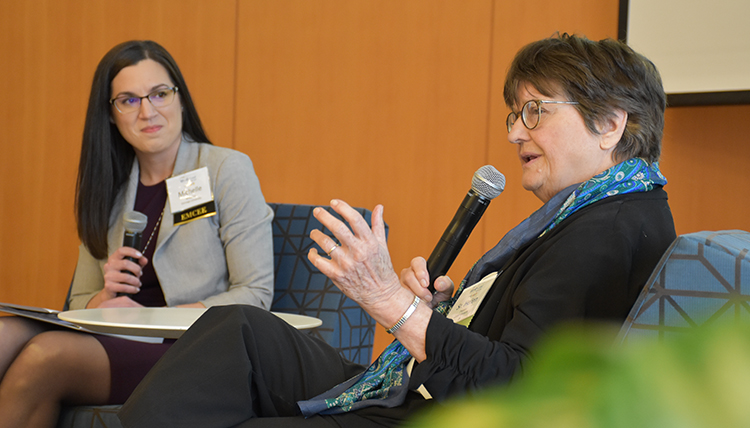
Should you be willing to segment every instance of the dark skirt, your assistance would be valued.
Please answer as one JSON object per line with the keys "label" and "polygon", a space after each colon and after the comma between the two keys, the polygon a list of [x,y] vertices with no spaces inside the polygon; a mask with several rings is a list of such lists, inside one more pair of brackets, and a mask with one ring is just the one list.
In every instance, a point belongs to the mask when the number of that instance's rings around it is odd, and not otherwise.
{"label": "dark skirt", "polygon": [[109,358],[111,382],[109,399],[107,404],[124,404],[135,388],[166,351],[170,348],[174,341],[173,339],[165,339],[164,343],[147,343],[129,340],[111,336],[94,335],[104,348]]}

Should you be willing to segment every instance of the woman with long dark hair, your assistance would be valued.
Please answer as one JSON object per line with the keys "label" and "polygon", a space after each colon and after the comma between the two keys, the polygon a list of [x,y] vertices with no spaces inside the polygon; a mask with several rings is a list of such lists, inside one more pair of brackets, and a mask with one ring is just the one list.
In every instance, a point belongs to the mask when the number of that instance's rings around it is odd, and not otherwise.
{"label": "woman with long dark hair", "polygon": [[[95,73],[86,117],[76,191],[76,217],[80,240],[79,257],[68,301],[69,309],[150,306],[203,307],[240,303],[269,309],[273,293],[272,212],[265,202],[250,159],[242,153],[212,145],[205,133],[184,79],[175,61],[165,49],[153,41],[129,41],[116,46],[102,58]],[[23,318],[7,317],[0,320],[0,419],[9,426],[54,426],[61,404],[122,404],[139,381],[172,343],[153,344],[63,330]],[[147,216],[139,248],[123,246],[124,216],[134,210]]]}

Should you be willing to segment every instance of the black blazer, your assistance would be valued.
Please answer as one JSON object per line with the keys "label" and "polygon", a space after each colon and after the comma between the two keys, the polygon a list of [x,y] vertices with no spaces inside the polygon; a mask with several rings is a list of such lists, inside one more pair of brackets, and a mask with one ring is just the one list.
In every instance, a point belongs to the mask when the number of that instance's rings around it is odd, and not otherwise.
{"label": "black blazer", "polygon": [[666,192],[658,187],[649,192],[613,196],[583,208],[570,216],[545,235],[522,248],[505,265],[468,328],[455,324],[436,312],[432,315],[426,334],[426,360],[414,368],[410,381],[410,389],[423,384],[435,399],[478,389],[486,385],[508,382],[528,358],[530,350],[544,332],[557,325],[571,321],[591,320],[620,322],[624,320],[642,288],[664,252],[676,237]]}

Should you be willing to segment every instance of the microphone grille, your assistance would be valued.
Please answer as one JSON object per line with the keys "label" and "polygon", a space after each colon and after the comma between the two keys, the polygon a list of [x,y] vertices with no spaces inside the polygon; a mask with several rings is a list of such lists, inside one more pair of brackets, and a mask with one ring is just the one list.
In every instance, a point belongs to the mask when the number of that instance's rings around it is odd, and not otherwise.
{"label": "microphone grille", "polygon": [[480,168],[474,173],[472,181],[472,189],[480,196],[490,200],[500,195],[504,189],[506,180],[504,175],[497,170],[493,165],[485,165]]}
{"label": "microphone grille", "polygon": [[124,227],[127,232],[132,233],[141,233],[146,227],[148,219],[146,215],[137,211],[129,211],[124,214]]}

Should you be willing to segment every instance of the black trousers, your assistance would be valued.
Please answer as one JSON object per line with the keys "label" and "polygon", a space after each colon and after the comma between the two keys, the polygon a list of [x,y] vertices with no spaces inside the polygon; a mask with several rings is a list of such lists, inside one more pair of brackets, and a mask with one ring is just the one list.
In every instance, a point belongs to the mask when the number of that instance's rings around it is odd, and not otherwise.
{"label": "black trousers", "polygon": [[251,306],[238,305],[211,308],[178,340],[150,372],[130,397],[118,415],[125,427],[132,428],[175,426],[203,428],[214,427],[365,427],[396,426],[427,402],[414,392],[410,394],[403,406],[389,409],[373,407],[339,415],[304,418],[296,405],[297,401],[311,398],[364,371],[365,367],[345,360],[328,344],[295,329],[271,313]]}

